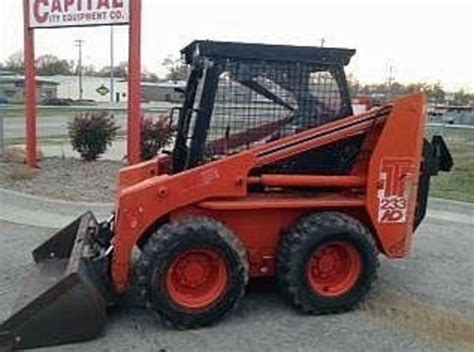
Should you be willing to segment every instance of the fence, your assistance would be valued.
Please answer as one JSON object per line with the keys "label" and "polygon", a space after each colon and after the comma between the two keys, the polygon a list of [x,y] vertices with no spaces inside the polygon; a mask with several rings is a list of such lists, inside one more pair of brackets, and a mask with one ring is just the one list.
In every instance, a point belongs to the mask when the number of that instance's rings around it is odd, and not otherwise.
{"label": "fence", "polygon": [[440,135],[444,138],[448,145],[452,145],[457,147],[461,149],[474,149],[474,125],[447,124],[439,123],[429,123],[427,125],[426,134],[429,139],[434,135]]}

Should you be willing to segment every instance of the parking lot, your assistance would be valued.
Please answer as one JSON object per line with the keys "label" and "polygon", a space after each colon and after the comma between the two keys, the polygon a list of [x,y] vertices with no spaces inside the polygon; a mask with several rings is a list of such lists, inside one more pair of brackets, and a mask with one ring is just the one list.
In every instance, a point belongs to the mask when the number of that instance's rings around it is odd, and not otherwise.
{"label": "parking lot", "polygon": [[[213,327],[187,331],[176,331],[165,328],[150,312],[129,308],[117,308],[110,312],[110,320],[103,337],[84,343],[48,348],[48,351],[216,351],[228,350],[249,351],[284,350],[299,351],[315,350],[326,351],[364,351],[368,350],[391,351],[442,351],[461,350],[472,351],[474,347],[474,235],[472,231],[472,206],[465,206],[460,203],[445,205],[440,203],[430,208],[430,215],[416,234],[413,251],[409,259],[397,261],[382,260],[379,278],[372,292],[359,309],[346,314],[323,316],[305,316],[293,310],[276,291],[271,283],[253,283],[239,307],[226,319]],[[0,260],[0,320],[6,319],[30,262],[29,251],[54,231],[2,222],[0,226],[0,238],[3,250]]]}

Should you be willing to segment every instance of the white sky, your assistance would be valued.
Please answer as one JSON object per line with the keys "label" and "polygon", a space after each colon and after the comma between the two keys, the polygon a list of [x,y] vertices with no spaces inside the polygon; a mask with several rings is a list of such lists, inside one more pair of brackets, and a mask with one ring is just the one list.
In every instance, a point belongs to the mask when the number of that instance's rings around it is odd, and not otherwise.
{"label": "white sky", "polygon": [[[439,81],[449,89],[466,88],[474,92],[474,1],[392,1],[356,2],[328,1],[228,0],[213,1],[143,0],[142,57],[144,67],[149,71],[163,73],[162,62],[168,55],[177,56],[180,49],[194,39],[209,39],[303,45],[318,45],[324,36],[326,46],[346,47],[358,49],[348,69],[364,82],[383,82],[387,80],[389,64],[393,64],[395,79],[400,82]],[[36,56],[50,53],[66,59],[77,60],[77,50],[72,42],[76,39],[85,39],[83,64],[93,64],[99,68],[109,64],[109,28],[104,27],[78,29],[74,28],[36,30]],[[2,61],[14,52],[22,49],[22,0],[0,0],[0,60]],[[115,29],[116,62],[127,60],[127,27],[122,26]]]}

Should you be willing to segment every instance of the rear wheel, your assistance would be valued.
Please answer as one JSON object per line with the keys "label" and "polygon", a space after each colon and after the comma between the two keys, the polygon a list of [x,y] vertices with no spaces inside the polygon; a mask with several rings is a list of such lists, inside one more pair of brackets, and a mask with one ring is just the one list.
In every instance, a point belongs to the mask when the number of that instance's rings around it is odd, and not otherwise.
{"label": "rear wheel", "polygon": [[245,251],[236,236],[222,224],[206,218],[192,218],[178,222],[164,225],[155,233],[151,235],[144,247],[137,269],[138,279],[142,294],[149,304],[168,324],[181,329],[197,327],[211,324],[226,315],[236,304],[244,292],[248,279],[248,265]]}
{"label": "rear wheel", "polygon": [[336,212],[313,213],[299,222],[282,240],[280,247],[278,259],[278,280],[281,288],[295,306],[305,312],[316,314],[333,313],[349,310],[359,302],[369,289],[375,277],[378,264],[376,247],[373,239],[367,228],[357,220],[345,214]]}

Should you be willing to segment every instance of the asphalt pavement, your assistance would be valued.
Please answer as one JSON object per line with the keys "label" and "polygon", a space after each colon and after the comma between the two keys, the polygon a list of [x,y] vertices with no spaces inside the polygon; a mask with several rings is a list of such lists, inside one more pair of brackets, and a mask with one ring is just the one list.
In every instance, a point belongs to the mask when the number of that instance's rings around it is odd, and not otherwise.
{"label": "asphalt pavement", "polygon": [[[271,284],[252,284],[240,305],[228,318],[212,327],[187,331],[176,331],[165,328],[154,315],[145,310],[128,308],[116,308],[110,312],[108,325],[103,337],[88,342],[45,349],[51,351],[274,351],[474,351],[474,234],[472,220],[474,206],[461,203],[435,201],[430,204],[430,214],[415,234],[412,252],[408,259],[390,261],[382,258],[379,278],[371,293],[359,308],[351,312],[337,315],[311,316],[298,313],[286,302]],[[0,220],[0,320],[5,319],[31,262],[29,251],[52,234],[54,230],[14,224]]]}
{"label": "asphalt pavement", "polygon": [[[75,114],[68,114],[63,116],[39,116],[37,122],[37,129],[38,137],[42,138],[61,135],[67,135],[67,124]],[[5,139],[20,138],[25,136],[25,118],[21,117],[14,117],[10,118],[5,118],[4,123]],[[126,126],[126,113],[116,113],[114,115],[118,125],[119,125],[121,130],[124,130]]]}
{"label": "asphalt pavement", "polygon": [[[108,111],[113,114],[120,129],[125,131],[127,123],[127,114],[126,105],[122,104],[112,104],[102,103],[96,106],[56,106],[42,107],[49,109],[56,109],[63,112],[56,112],[50,115],[39,110],[37,120],[37,129],[38,137],[42,138],[61,135],[67,135],[67,124],[77,113],[91,111]],[[6,117],[4,120],[4,127],[5,139],[20,138],[25,136],[25,117]],[[145,115],[156,116],[170,111],[172,107],[177,105],[166,102],[151,102],[153,103],[142,104],[142,109]],[[6,114],[5,110],[1,113]]]}

